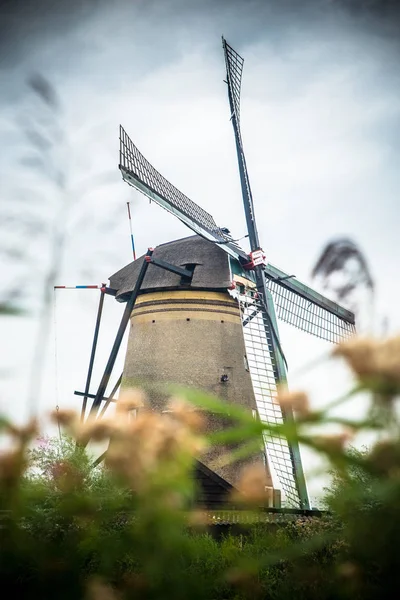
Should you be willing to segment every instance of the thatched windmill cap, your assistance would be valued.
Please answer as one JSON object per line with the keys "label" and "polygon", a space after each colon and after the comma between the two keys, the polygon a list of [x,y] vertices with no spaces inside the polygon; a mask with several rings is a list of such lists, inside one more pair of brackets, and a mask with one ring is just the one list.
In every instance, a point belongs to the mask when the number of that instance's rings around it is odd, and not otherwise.
{"label": "thatched windmill cap", "polygon": [[[174,265],[184,267],[188,265],[195,265],[191,282],[189,287],[195,289],[213,290],[214,291],[225,290],[231,285],[231,275],[228,255],[218,245],[199,236],[194,235],[160,245],[155,248],[153,257],[161,259]],[[144,259],[143,255],[114,274],[110,278],[110,288],[116,291],[116,299],[121,302],[126,301],[128,295],[134,288]],[[175,289],[182,289],[181,276],[154,265],[150,264],[141,288],[141,293]]]}

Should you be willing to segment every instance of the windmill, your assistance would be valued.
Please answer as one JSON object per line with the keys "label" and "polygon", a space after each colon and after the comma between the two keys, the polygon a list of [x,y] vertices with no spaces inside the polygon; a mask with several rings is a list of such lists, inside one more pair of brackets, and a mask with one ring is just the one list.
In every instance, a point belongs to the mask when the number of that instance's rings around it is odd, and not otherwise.
{"label": "windmill", "polygon": [[[197,235],[186,239],[200,245],[206,242],[221,262],[222,255],[229,268],[232,282],[228,282],[221,276],[218,289],[225,285],[224,300],[202,300],[222,304],[226,314],[236,306],[241,322],[241,342],[245,348],[246,369],[251,379],[253,396],[259,416],[263,421],[274,424],[291,421],[294,417],[290,409],[278,406],[273,400],[278,384],[285,384],[287,367],[278,332],[277,318],[319,338],[335,343],[353,334],[355,327],[354,314],[267,262],[259,240],[251,188],[245,158],[240,126],[240,94],[244,59],[222,38],[226,69],[226,80],[231,117],[235,140],[242,196],[250,248],[250,253],[243,250],[227,229],[218,227],[213,217],[172,185],[146,160],[120,125],[120,170],[124,181],[175,216]],[[106,389],[124,331],[132,314],[147,313],[140,293],[144,280],[149,281],[148,267],[150,263],[170,274],[185,287],[191,286],[194,270],[199,261],[175,265],[164,258],[174,256],[173,247],[167,245],[156,255],[151,248],[145,256],[113,276],[107,292],[119,296],[119,300],[126,301],[126,306],[111,354],[96,395],[88,395],[88,381],[84,395],[94,399],[91,411],[97,413],[102,401],[106,401],[101,414],[111,402],[121,381],[120,377],[109,398],[105,398]],[[274,485],[283,491],[286,505],[306,509],[310,508],[298,443],[279,436],[265,438],[266,458],[273,472]],[[156,276],[157,282],[147,285],[148,292],[173,288]],[[230,309],[226,294],[227,290],[233,304]],[[228,375],[222,372],[221,381],[227,381]],[[179,248],[189,242],[181,239]],[[182,302],[182,295],[177,299],[168,302]],[[151,303],[147,295],[147,309]],[[203,307],[192,310],[210,310]],[[200,302],[199,298],[187,302]]]}

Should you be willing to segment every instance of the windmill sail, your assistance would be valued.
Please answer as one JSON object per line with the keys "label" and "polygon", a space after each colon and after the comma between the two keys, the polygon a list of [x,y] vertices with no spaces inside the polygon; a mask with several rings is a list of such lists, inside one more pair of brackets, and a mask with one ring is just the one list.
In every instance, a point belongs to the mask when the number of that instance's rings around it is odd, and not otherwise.
{"label": "windmill sail", "polygon": [[231,111],[231,119],[234,131],[241,184],[243,201],[251,249],[252,251],[260,247],[255,219],[253,199],[246,163],[243,147],[240,126],[240,99],[241,83],[244,60],[222,37],[222,43],[224,51],[226,67],[228,91],[228,95]]}
{"label": "windmill sail", "polygon": [[[279,425],[292,416],[283,413],[281,407],[273,400],[277,393],[276,374],[277,369],[276,355],[273,351],[272,334],[269,324],[265,324],[263,317],[263,307],[258,298],[254,293],[254,289],[245,288],[238,298],[241,311],[247,361],[252,381],[255,398],[260,419],[270,425]],[[280,435],[267,435],[265,437],[265,448],[275,487],[282,489],[284,502],[286,506],[295,508],[307,506],[308,499],[306,494],[305,485],[299,485],[299,473],[295,466],[300,457],[298,449],[289,444],[286,438]]]}
{"label": "windmill sail", "polygon": [[[244,318],[243,323],[247,322],[244,331],[245,344],[252,359],[250,371],[260,417],[267,425],[293,421],[291,410],[283,412],[280,406],[274,406],[273,394],[278,384],[286,383],[286,372],[285,361],[280,342],[275,316],[275,310],[268,284],[255,218],[253,200],[245,158],[240,128],[240,92],[244,59],[222,38],[227,73],[228,95],[232,115],[231,119],[234,132],[244,208],[251,250],[251,257],[258,256],[257,261],[253,261],[257,292],[257,296],[254,300],[251,313]],[[285,494],[286,504],[303,508],[309,508],[309,501],[299,447],[296,441],[289,442],[286,438],[269,435],[266,440],[266,450],[269,461],[277,473],[280,485]]]}
{"label": "windmill sail", "polygon": [[215,222],[211,215],[182,193],[157,171],[141,153],[126,133],[122,126],[120,126],[120,170],[125,181],[159,205],[178,218],[197,234],[221,245],[227,253],[236,258],[248,259],[247,255]]}
{"label": "windmill sail", "polygon": [[272,265],[268,264],[264,269],[268,289],[274,298],[277,315],[279,319],[308,333],[330,342],[337,343],[349,337],[355,333],[355,319],[353,313],[325,297],[306,285],[300,282],[292,276],[288,275]]}
{"label": "windmill sail", "polygon": [[240,125],[240,100],[241,84],[244,60],[227,42],[223,37],[222,42],[224,50],[227,73],[227,82],[232,93],[231,98],[232,106],[231,104],[232,111],[236,118],[238,125]]}
{"label": "windmill sail", "polygon": [[[266,286],[274,298],[278,318],[306,332],[331,342],[337,343],[353,334],[355,330],[353,313],[341,307],[282,271],[269,264],[264,267],[266,279]],[[255,223],[253,201],[245,159],[240,128],[240,96],[244,59],[222,38],[227,73],[228,95],[232,113],[231,117],[234,130],[242,188],[242,192],[250,238],[253,242],[252,250],[259,247],[258,235]]]}

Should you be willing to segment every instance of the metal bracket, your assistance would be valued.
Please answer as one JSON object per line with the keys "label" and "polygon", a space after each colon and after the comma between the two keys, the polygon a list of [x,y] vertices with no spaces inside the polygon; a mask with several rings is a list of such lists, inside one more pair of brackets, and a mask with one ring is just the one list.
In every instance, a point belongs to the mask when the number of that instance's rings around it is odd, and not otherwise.
{"label": "metal bracket", "polygon": [[109,287],[105,287],[101,289],[105,294],[109,295],[116,296],[117,290],[115,290]]}
{"label": "metal bracket", "polygon": [[154,258],[152,257],[149,262],[154,265],[169,271],[186,278],[191,279],[193,275],[193,272],[186,269],[169,263],[160,259]]}

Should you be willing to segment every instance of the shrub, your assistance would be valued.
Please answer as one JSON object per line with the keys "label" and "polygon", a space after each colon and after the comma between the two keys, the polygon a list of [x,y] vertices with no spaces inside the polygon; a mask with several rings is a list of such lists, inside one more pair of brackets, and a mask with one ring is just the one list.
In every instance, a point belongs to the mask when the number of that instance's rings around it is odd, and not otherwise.
{"label": "shrub", "polygon": [[[269,426],[209,396],[187,390],[179,411],[166,415],[144,412],[134,419],[128,417],[139,395],[136,391],[120,402],[114,420],[89,421],[82,425],[75,414],[61,411],[55,415],[66,432],[60,439],[39,439],[33,449],[29,449],[37,434],[35,422],[21,429],[2,419],[2,432],[13,438],[13,445],[0,456],[0,508],[1,512],[0,569],[3,586],[22,598],[83,598],[108,599],[153,598],[236,599],[246,598],[293,599],[372,599],[391,596],[400,583],[396,545],[400,535],[400,443],[397,404],[400,380],[400,343],[397,339],[384,342],[352,341],[339,346],[335,353],[346,359],[356,375],[356,385],[349,395],[334,402],[323,411],[312,411],[303,395],[280,392],[281,400],[298,411],[297,424]],[[256,522],[214,539],[208,519],[194,507],[193,457],[212,443],[258,439],[261,433],[286,435],[323,453],[331,463],[332,483],[325,500],[330,512],[319,518],[300,517],[288,522]],[[195,404],[203,410],[230,415],[233,427],[205,438],[201,433],[200,424],[187,403]],[[371,393],[370,411],[357,423],[345,417],[333,417],[331,411],[359,391]],[[353,432],[370,430],[379,432],[379,440],[368,450],[359,451],[347,447],[350,428]],[[89,439],[110,441],[105,463],[94,467],[85,447]],[[319,435],[316,428],[331,422],[342,428],[335,436]],[[249,506],[254,499],[250,494],[243,496]]]}

